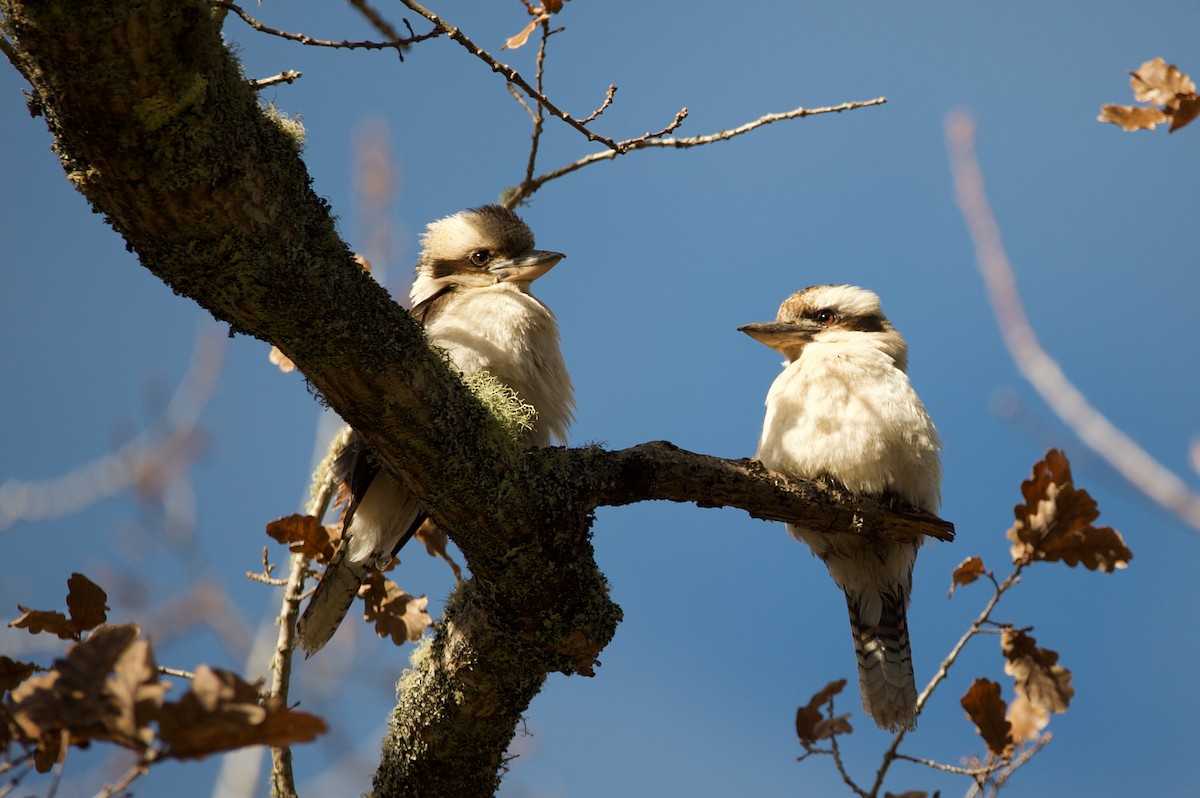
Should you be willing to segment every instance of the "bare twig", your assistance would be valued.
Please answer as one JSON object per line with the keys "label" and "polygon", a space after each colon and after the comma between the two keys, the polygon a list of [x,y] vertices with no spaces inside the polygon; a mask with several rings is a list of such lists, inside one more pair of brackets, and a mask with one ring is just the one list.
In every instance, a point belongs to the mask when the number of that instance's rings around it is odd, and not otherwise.
{"label": "bare twig", "polygon": [[982,173],[974,153],[974,123],[967,114],[958,111],[947,120],[947,136],[958,201],[975,246],[976,255],[1006,346],[1019,370],[1060,419],[1089,447],[1138,490],[1193,528],[1200,529],[1200,498],[1174,473],[1162,465],[1091,405],[1085,395],[1071,383],[1055,360],[1043,350],[1026,315],[1017,290],[1013,271],[1004,249],[999,229],[984,192]]}
{"label": "bare twig", "polygon": [[[835,735],[830,738],[831,748],[830,752],[834,761],[836,768],[844,782],[854,793],[862,798],[871,798],[868,794],[859,787],[846,770],[840,753],[840,749],[837,742],[837,736]],[[830,713],[832,716],[832,700],[830,703]]]}
{"label": "bare twig", "polygon": [[194,680],[195,674],[192,672],[180,669],[164,666],[158,666],[159,673],[166,675],[189,680]]}
{"label": "bare twig", "polygon": [[257,573],[247,571],[246,576],[251,580],[274,586],[285,586],[288,580],[273,577],[272,575],[278,566],[269,562],[269,548],[264,546],[263,551],[263,572]]}
{"label": "bare twig", "polygon": [[297,70],[285,70],[271,77],[259,79],[252,79],[249,82],[254,89],[261,89],[281,83],[286,83],[290,84],[302,77],[302,73]]}
{"label": "bare twig", "polygon": [[[293,654],[296,643],[296,628],[300,605],[304,591],[304,582],[308,567],[307,557],[300,553],[292,554],[290,569],[278,617],[279,631],[274,655],[271,660],[272,682],[270,696],[279,698],[284,705],[288,702]],[[290,747],[271,748],[272,757],[271,788],[273,798],[295,798],[296,792]],[[323,471],[319,488],[309,502],[306,513],[318,518],[323,517],[334,494],[334,481],[328,471]]]}
{"label": "bare twig", "polygon": [[131,767],[115,782],[111,785],[107,785],[93,798],[113,798],[123,793],[135,779],[145,774],[148,770],[149,765],[155,761],[155,752],[152,748],[145,756]]}
{"label": "bare twig", "polygon": [[516,70],[499,62],[489,53],[477,45],[457,28],[446,22],[434,13],[412,0],[401,0],[407,7],[429,20],[449,37],[489,65],[492,71],[499,73],[508,81],[517,86],[552,115],[558,117],[585,136],[589,140],[599,143],[614,151],[618,150],[619,146],[614,140],[596,134],[569,114],[559,108],[544,95],[522,78]]}
{"label": "bare twig", "polygon": [[979,768],[965,768],[946,764],[931,760],[901,754],[897,754],[895,758],[929,767],[937,770],[976,778],[989,775],[1005,768],[1009,764],[1001,759]]}
{"label": "bare twig", "polygon": [[[653,147],[669,147],[683,149],[728,140],[775,122],[845,111],[885,104],[887,98],[880,97],[871,100],[846,102],[838,105],[815,108],[799,107],[787,112],[768,114],[735,128],[706,135],[690,137],[657,137],[662,134],[650,134],[621,142],[616,147],[592,153],[564,166],[543,174],[519,186],[505,202],[512,207],[528,198],[545,184],[596,162],[612,159],[627,152]],[[683,120],[677,114],[675,126]],[[670,132],[675,127],[669,126],[664,132]],[[686,115],[686,108],[679,113]]]}
{"label": "bare twig", "polygon": [[584,124],[588,124],[600,116],[613,102],[617,88],[615,85],[610,84],[609,88],[607,91],[606,96],[601,105],[589,115],[580,121]]}
{"label": "bare twig", "polygon": [[[1003,595],[1020,581],[1020,575],[1024,566],[1018,562],[1011,573],[1002,583],[998,583],[990,571],[987,575],[993,584],[993,594],[984,608],[941,663],[937,671],[928,684],[917,697],[915,708],[915,716],[919,716],[923,707],[940,683],[946,679],[950,670],[969,641],[976,635],[989,631],[982,628],[990,622],[990,616]],[[902,757],[897,753],[899,746],[907,734],[908,729],[901,729],[895,736],[889,748],[885,753],[869,795],[876,796],[893,761]]]}
{"label": "bare twig", "polygon": [[303,34],[288,32],[270,27],[251,16],[236,4],[222,0],[210,0],[214,6],[232,11],[255,30],[262,33],[297,42],[303,45],[344,49],[359,49],[374,50],[391,49],[395,50],[400,59],[403,60],[403,49],[412,44],[439,36],[443,32],[439,27],[425,34],[414,34],[408,37],[398,37],[388,41],[336,41],[320,39]]}

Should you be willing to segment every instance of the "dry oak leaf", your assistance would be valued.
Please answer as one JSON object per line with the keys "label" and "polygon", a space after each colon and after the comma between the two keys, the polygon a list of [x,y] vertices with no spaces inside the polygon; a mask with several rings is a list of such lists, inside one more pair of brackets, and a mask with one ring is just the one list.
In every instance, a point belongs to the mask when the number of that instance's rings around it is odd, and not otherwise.
{"label": "dry oak leaf", "polygon": [[796,716],[796,731],[801,742],[805,747],[822,739],[827,739],[839,734],[846,734],[852,732],[852,728],[847,719],[849,714],[826,718],[821,710],[834,696],[842,691],[846,684],[846,679],[841,679],[828,684],[812,697],[807,705],[798,708]]}
{"label": "dry oak leaf", "polygon": [[1118,125],[1126,131],[1147,130],[1152,130],[1159,124],[1163,124],[1172,118],[1158,108],[1147,106],[1130,106],[1110,104],[1105,104],[1096,120]]}
{"label": "dry oak leaf", "polygon": [[1043,460],[1033,466],[1031,479],[1023,482],[1021,488],[1025,503],[1014,508],[1016,523],[1007,532],[1008,539],[1013,542],[1011,553],[1015,564],[1026,564],[1036,561],[1061,561],[1072,567],[1081,563],[1090,570],[1098,569],[1108,573],[1118,568],[1126,568],[1133,555],[1118,532],[1109,527],[1095,527],[1092,522],[1100,515],[1096,503],[1085,490],[1075,488],[1072,480],[1069,461],[1062,451],[1051,448]]}
{"label": "dry oak leaf", "polygon": [[13,660],[6,656],[0,656],[0,693],[11,690],[33,674],[37,666],[32,663],[21,662]]}
{"label": "dry oak leaf", "polygon": [[85,744],[93,739],[108,740],[133,750],[144,751],[155,736],[148,725],[156,719],[168,684],[158,680],[158,670],[148,643],[137,639],[140,630],[133,623],[116,626],[100,626],[86,640],[73,646],[65,658],[56,660],[50,672],[28,679],[11,693],[13,716],[24,734],[45,744],[66,729],[73,744]]}
{"label": "dry oak leaf", "polygon": [[461,568],[449,554],[447,549],[448,543],[448,537],[437,525],[432,518],[427,518],[413,535],[424,544],[427,552],[430,556],[440,558],[448,563],[454,574],[457,582],[462,582],[462,575]]}
{"label": "dry oak leaf", "polygon": [[335,551],[340,538],[339,527],[325,527],[314,515],[294,514],[289,516],[277,519],[267,524],[266,533],[273,539],[280,543],[287,544],[290,552],[303,554],[323,564],[328,563]]}
{"label": "dry oak leaf", "polygon": [[107,621],[106,593],[85,576],[79,573],[73,573],[68,580],[67,602],[70,618],[57,611],[32,610],[18,603],[18,608],[24,614],[9,623],[9,627],[24,628],[35,634],[47,631],[54,633],[61,639],[80,640],[82,632],[95,628]]}
{"label": "dry oak leaf", "polygon": [[1011,756],[1013,745],[1010,722],[1005,719],[1006,704],[1000,696],[1001,689],[999,684],[984,678],[977,678],[960,700],[961,705],[967,713],[968,718],[975,724],[979,733],[992,753],[1001,758],[1007,758]]}
{"label": "dry oak leaf", "polygon": [[952,596],[958,586],[964,586],[972,583],[980,578],[985,571],[982,558],[974,556],[965,559],[955,568],[952,574],[952,584],[949,590],[949,595]]}
{"label": "dry oak leaf", "polygon": [[549,14],[544,13],[537,16],[533,19],[519,32],[513,36],[508,38],[501,49],[507,49],[514,50],[519,48],[526,44],[529,36],[538,25],[550,18]]}
{"label": "dry oak leaf", "polygon": [[1194,94],[1185,97],[1180,100],[1180,104],[1172,115],[1169,133],[1172,133],[1193,121],[1200,113],[1200,97]]}
{"label": "dry oak leaf", "polygon": [[260,703],[258,685],[247,682],[233,672],[198,665],[190,690],[179,701],[164,704],[161,711],[159,735],[167,747],[165,756],[181,759],[199,759],[212,754],[255,745],[285,746],[310,741],[327,730],[325,722],[315,715],[286,708],[277,696]]}
{"label": "dry oak leaf", "polygon": [[269,362],[277,367],[283,373],[289,373],[295,370],[295,363],[289,358],[276,346],[272,346],[269,356]]}
{"label": "dry oak leaf", "polygon": [[107,597],[106,592],[81,573],[73,573],[68,580],[68,594],[66,600],[72,623],[78,633],[98,627],[107,621],[107,612],[110,608],[106,605]]}
{"label": "dry oak leaf", "polygon": [[394,582],[378,571],[372,571],[358,592],[364,603],[364,620],[375,625],[376,634],[380,637],[390,637],[395,645],[418,641],[432,621],[427,611],[428,598],[424,596],[414,597],[404,591]]}
{"label": "dry oak leaf", "polygon": [[1013,737],[1017,742],[1024,742],[1038,738],[1041,731],[1049,724],[1049,714],[1045,709],[1034,704],[1023,694],[1019,693],[1010,705],[1006,717],[1010,724]]}
{"label": "dry oak leaf", "polygon": [[1006,659],[1005,671],[1014,677],[1017,696],[1024,695],[1036,707],[1055,713],[1065,712],[1075,692],[1071,684],[1072,673],[1058,663],[1059,654],[1053,650],[1037,648],[1035,638],[1019,630],[1005,629],[1001,636],[1002,651]]}
{"label": "dry oak leaf", "polygon": [[1168,64],[1159,57],[1145,62],[1135,71],[1130,72],[1134,97],[1137,101],[1174,108],[1178,106],[1180,95],[1196,94],[1196,87],[1193,81],[1173,64]]}
{"label": "dry oak leaf", "polygon": [[11,628],[23,628],[34,634],[45,632],[50,632],[65,640],[78,640],[79,636],[70,620],[60,612],[55,611],[33,610],[18,603],[18,608],[23,614],[7,624]]}

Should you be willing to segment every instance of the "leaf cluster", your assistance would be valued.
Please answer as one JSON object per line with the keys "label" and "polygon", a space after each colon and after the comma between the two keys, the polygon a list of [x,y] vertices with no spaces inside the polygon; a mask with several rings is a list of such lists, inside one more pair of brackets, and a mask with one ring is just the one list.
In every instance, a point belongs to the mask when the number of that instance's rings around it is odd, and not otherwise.
{"label": "leaf cluster", "polygon": [[23,614],[8,625],[35,634],[48,633],[73,642],[49,668],[0,656],[0,689],[8,694],[0,708],[0,749],[7,755],[13,746],[23,747],[41,773],[64,759],[68,745],[86,748],[93,742],[109,742],[136,752],[144,765],[164,759],[195,759],[253,745],[283,746],[310,741],[327,730],[325,722],[314,715],[288,708],[276,699],[261,696],[258,682],[248,682],[235,673],[201,664],[191,676],[190,688],[176,701],[165,700],[172,684],[163,680],[151,646],[134,623],[107,625],[107,594],[84,575],[75,572],[68,581],[67,613],[21,608]]}

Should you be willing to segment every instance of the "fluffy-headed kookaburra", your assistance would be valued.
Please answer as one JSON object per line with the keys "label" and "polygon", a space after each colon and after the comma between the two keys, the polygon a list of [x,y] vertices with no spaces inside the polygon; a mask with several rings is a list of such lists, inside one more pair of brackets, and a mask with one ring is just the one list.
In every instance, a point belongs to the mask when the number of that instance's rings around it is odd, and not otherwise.
{"label": "fluffy-headed kookaburra", "polygon": [[[775,321],[738,328],[788,358],[769,391],[758,457],[769,468],[804,479],[830,478],[854,494],[893,498],[935,514],[940,506],[940,440],[934,425],[907,377],[907,343],[885,318],[875,293],[851,285],[820,285],[797,292],[783,301]],[[837,585],[845,592],[857,659],[863,708],[882,729],[914,728],[916,694],[906,613],[919,541],[897,542],[846,532],[825,534],[790,523],[786,529],[824,562]]]}
{"label": "fluffy-headed kookaburra", "polygon": [[[558,326],[552,311],[530,293],[531,284],[565,257],[560,253],[535,249],[533,232],[515,213],[497,204],[462,211],[429,224],[424,234],[411,295],[411,315],[423,325],[431,342],[444,349],[465,376],[485,371],[514,390],[522,400],[536,408],[537,416],[521,442],[527,446],[547,446],[553,441],[565,443],[574,408],[573,387],[560,352]],[[300,621],[300,643],[309,657],[333,636],[371,568],[384,565],[408,541],[426,517],[413,495],[377,463],[362,438],[354,432],[334,464],[334,473],[350,496],[343,518],[343,538]]]}

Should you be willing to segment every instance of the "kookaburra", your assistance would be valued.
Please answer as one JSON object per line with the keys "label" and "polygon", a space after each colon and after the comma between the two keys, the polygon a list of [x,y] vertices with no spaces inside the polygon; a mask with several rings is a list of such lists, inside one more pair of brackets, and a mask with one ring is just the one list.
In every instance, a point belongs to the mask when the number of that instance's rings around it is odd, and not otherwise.
{"label": "kookaburra", "polygon": [[[883,315],[877,295],[854,285],[821,285],[795,293],[782,302],[776,320],[738,328],[788,358],[769,391],[758,457],[770,469],[805,479],[831,479],[856,495],[893,498],[935,514],[940,507],[940,440],[933,423],[907,378],[907,343]],[[825,534],[789,523],[787,530],[825,563],[836,584],[845,592],[857,659],[863,708],[883,729],[914,728],[916,693],[906,615],[919,541],[899,542],[869,537],[851,531]]]}
{"label": "kookaburra", "polygon": [[[565,257],[560,253],[535,249],[534,235],[515,213],[496,204],[459,212],[427,225],[411,291],[411,315],[423,325],[430,341],[448,352],[453,363],[465,376],[485,371],[511,388],[538,413],[521,443],[526,446],[547,446],[553,441],[565,443],[574,408],[573,387],[561,354],[556,320],[550,309],[530,293],[530,284]],[[321,579],[299,625],[301,646],[310,657],[332,637],[372,567],[384,565],[412,536],[426,516],[411,493],[376,462],[362,438],[353,432],[332,469],[350,496],[343,517],[342,542]]]}

